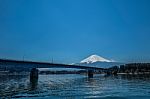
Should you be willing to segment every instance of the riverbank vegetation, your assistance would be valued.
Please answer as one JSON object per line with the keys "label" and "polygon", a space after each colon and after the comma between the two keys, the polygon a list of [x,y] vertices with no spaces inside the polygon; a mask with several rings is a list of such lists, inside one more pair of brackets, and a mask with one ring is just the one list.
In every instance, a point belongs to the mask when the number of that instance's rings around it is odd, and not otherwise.
{"label": "riverbank vegetation", "polygon": [[117,66],[115,66],[108,68],[108,71],[112,73],[119,73],[134,74],[146,74],[150,73],[150,63],[132,63],[123,65]]}

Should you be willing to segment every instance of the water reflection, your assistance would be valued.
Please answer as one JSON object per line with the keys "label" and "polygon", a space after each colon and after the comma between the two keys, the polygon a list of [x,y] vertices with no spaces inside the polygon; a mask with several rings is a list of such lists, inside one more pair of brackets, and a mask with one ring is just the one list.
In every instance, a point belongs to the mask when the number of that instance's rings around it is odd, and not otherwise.
{"label": "water reflection", "polygon": [[37,89],[38,83],[37,78],[36,80],[32,80],[30,83],[30,85],[31,89],[29,90],[33,91]]}
{"label": "water reflection", "polygon": [[40,74],[38,84],[37,82],[31,83],[29,81],[29,76],[0,76],[0,97],[4,97],[19,98],[23,97],[34,98],[67,98],[111,98],[116,98],[120,97],[124,98],[131,97],[146,97],[150,98],[150,90],[149,92],[150,84],[150,75],[128,75],[108,76],[98,75],[93,78],[90,78],[90,79],[83,75],[77,75],[71,74],[73,75],[67,74],[69,75],[41,75]]}
{"label": "water reflection", "polygon": [[5,96],[10,96],[16,94],[21,91],[25,91],[25,90],[29,89],[28,82],[27,77],[28,79],[28,76],[20,75],[16,76],[12,75],[0,75],[0,97]]}
{"label": "water reflection", "polygon": [[123,79],[130,80],[150,80],[150,75],[149,74],[145,74],[133,75],[129,74],[127,75],[123,74],[125,75],[121,75],[122,80]]}

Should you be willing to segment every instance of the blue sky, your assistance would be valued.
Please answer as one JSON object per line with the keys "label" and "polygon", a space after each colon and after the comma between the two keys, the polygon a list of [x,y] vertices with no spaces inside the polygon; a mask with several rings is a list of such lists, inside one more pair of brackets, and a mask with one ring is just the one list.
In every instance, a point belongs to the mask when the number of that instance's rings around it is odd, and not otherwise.
{"label": "blue sky", "polygon": [[22,59],[24,55],[26,60],[43,61],[50,61],[53,57],[55,62],[63,63],[67,63],[78,62],[84,58],[92,54],[97,54],[104,57],[118,61],[127,62],[150,62],[150,5],[150,0],[0,0],[0,58],[18,59]]}

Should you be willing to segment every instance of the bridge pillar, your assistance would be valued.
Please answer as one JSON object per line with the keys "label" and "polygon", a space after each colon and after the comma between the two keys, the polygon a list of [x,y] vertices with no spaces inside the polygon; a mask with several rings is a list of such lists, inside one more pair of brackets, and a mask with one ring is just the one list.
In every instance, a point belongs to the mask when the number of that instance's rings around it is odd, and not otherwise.
{"label": "bridge pillar", "polygon": [[107,75],[111,75],[112,74],[110,70],[107,70],[106,73]]}
{"label": "bridge pillar", "polygon": [[95,72],[92,70],[88,70],[88,78],[93,78],[93,73]]}
{"label": "bridge pillar", "polygon": [[113,75],[117,75],[118,71],[115,70],[113,71],[112,72]]}
{"label": "bridge pillar", "polygon": [[31,82],[32,87],[36,87],[36,86],[38,82],[38,69],[34,68],[32,68],[30,74],[30,84]]}

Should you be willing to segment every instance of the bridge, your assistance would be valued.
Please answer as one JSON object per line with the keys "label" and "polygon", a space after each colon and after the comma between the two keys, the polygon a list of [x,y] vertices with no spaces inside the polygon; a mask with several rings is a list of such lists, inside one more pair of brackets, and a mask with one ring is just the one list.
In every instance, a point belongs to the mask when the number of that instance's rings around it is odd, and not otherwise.
{"label": "bridge", "polygon": [[0,59],[0,66],[7,66],[7,68],[11,68],[9,67],[16,68],[22,68],[24,70],[29,70],[30,72],[30,81],[38,80],[38,69],[36,68],[72,68],[79,69],[83,69],[87,70],[88,77],[91,78],[92,78],[95,70],[104,71],[108,70],[104,68],[95,67],[83,66],[76,65],[60,64],[55,63],[41,62],[30,61],[14,60],[4,59]]}

